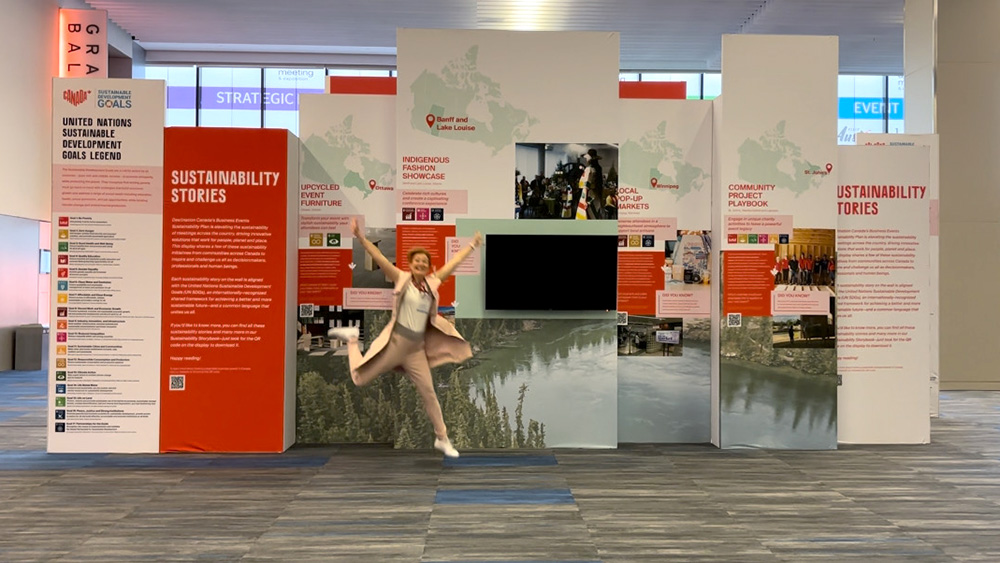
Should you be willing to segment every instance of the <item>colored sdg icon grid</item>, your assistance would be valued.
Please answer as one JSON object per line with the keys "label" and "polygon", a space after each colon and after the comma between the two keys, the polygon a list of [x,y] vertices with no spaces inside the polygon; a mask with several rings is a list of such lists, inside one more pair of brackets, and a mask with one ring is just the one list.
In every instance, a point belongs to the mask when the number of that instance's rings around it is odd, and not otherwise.
{"label": "colored sdg icon grid", "polygon": [[309,247],[319,247],[323,246],[323,233],[309,233]]}
{"label": "colored sdg icon grid", "polygon": [[779,237],[779,244],[789,244],[789,242],[790,238],[788,234],[780,234]]}
{"label": "colored sdg icon grid", "polygon": [[67,363],[66,358],[57,358],[56,361],[56,367],[59,368],[65,368],[67,367]]}
{"label": "colored sdg icon grid", "polygon": [[65,227],[69,226],[69,217],[65,216],[60,216],[58,220],[58,226],[61,227]]}
{"label": "colored sdg icon grid", "polygon": [[66,400],[67,398],[65,396],[55,397],[55,406],[58,407],[65,407],[66,405]]}
{"label": "colored sdg icon grid", "polygon": [[618,235],[618,247],[623,248],[628,246],[628,236],[626,235]]}
{"label": "colored sdg icon grid", "polygon": [[57,291],[68,291],[68,281],[64,280],[59,280],[57,283]]}
{"label": "colored sdg icon grid", "polygon": [[58,245],[58,251],[61,252],[68,252],[69,250],[69,243],[67,242],[59,242]]}
{"label": "colored sdg icon grid", "polygon": [[430,208],[430,221],[444,221],[444,208]]}
{"label": "colored sdg icon grid", "polygon": [[59,410],[55,410],[55,419],[58,420],[65,420],[66,418],[66,411],[63,409],[57,409]]}
{"label": "colored sdg icon grid", "polygon": [[59,381],[66,381],[67,377],[67,376],[65,371],[57,371],[56,374],[56,380]]}
{"label": "colored sdg icon grid", "polygon": [[55,426],[55,432],[60,433],[64,433],[65,431],[65,423],[56,423]]}
{"label": "colored sdg icon grid", "polygon": [[61,304],[65,304],[68,303],[68,294],[64,293],[58,293],[57,296],[57,302]]}
{"label": "colored sdg icon grid", "polygon": [[430,208],[418,208],[416,211],[416,221],[430,221]]}
{"label": "colored sdg icon grid", "polygon": [[641,235],[629,235],[628,243],[629,241],[629,247],[640,247],[642,243],[642,239]]}
{"label": "colored sdg icon grid", "polygon": [[59,254],[57,257],[57,263],[60,265],[68,265],[69,263],[69,255],[63,254]]}
{"label": "colored sdg icon grid", "polygon": [[66,384],[56,384],[55,389],[56,394],[66,394]]}
{"label": "colored sdg icon grid", "polygon": [[642,235],[642,247],[647,248],[653,248],[655,245],[655,235]]}
{"label": "colored sdg icon grid", "polygon": [[749,236],[748,234],[739,234],[738,237],[738,243],[741,244],[748,244],[748,240]]}
{"label": "colored sdg icon grid", "polygon": [[58,235],[57,235],[59,240],[69,240],[70,236],[69,235],[69,230],[67,229],[59,229],[58,231]]}
{"label": "colored sdg icon grid", "polygon": [[326,246],[331,247],[341,247],[341,237],[340,233],[327,233],[326,238]]}
{"label": "colored sdg icon grid", "polygon": [[56,354],[59,356],[63,356],[67,355],[67,345],[57,345],[56,350]]}
{"label": "colored sdg icon grid", "polygon": [[402,221],[414,221],[416,212],[414,208],[402,208]]}
{"label": "colored sdg icon grid", "polygon": [[68,336],[66,332],[57,332],[57,342],[67,342],[67,340]]}
{"label": "colored sdg icon grid", "polygon": [[738,235],[734,233],[730,233],[727,238],[727,242],[731,244],[737,244],[738,242]]}
{"label": "colored sdg icon grid", "polygon": [[758,242],[758,235],[756,234],[748,234],[747,237],[747,241],[745,241],[749,244],[757,244]]}
{"label": "colored sdg icon grid", "polygon": [[61,320],[57,320],[57,330],[67,330],[68,328],[68,321],[64,319],[59,319]]}

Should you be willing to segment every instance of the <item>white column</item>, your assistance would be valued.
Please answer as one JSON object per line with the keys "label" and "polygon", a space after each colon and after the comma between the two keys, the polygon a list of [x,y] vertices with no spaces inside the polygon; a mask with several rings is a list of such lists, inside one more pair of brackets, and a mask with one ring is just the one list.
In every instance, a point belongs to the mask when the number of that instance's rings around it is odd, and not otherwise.
{"label": "white column", "polygon": [[906,0],[904,10],[904,76],[905,80],[904,101],[905,112],[904,119],[905,133],[910,134],[927,134],[934,133],[935,103],[935,76],[937,0]]}
{"label": "white column", "polygon": [[0,53],[3,53],[2,73],[6,78],[4,87],[0,89],[0,111],[4,112],[4,131],[0,139],[0,214],[47,221],[50,208],[51,146],[51,109],[50,105],[52,77],[57,73],[58,59],[58,6],[56,0],[6,0],[3,4],[3,16],[0,20]]}
{"label": "white column", "polygon": [[994,317],[1000,308],[1000,294],[996,289],[996,281],[1000,279],[1000,254],[995,251],[1000,239],[1000,165],[997,158],[1000,147],[1000,44],[996,39],[996,30],[1000,28],[1000,3],[995,0],[947,0],[938,4],[937,31],[937,131],[940,135],[941,217],[940,303],[941,307],[941,388],[946,389],[1000,389],[1000,330]]}

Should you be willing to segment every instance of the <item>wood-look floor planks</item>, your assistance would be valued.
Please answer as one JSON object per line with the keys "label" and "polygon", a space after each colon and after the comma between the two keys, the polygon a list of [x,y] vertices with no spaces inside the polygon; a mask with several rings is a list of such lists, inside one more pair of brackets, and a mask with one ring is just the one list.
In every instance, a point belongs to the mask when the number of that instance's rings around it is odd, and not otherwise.
{"label": "wood-look floor planks", "polygon": [[824,452],[721,450],[706,446],[628,446],[616,450],[466,451],[458,462],[443,462],[435,451],[398,451],[378,446],[298,448],[276,456],[190,455],[45,455],[44,373],[0,375],[0,561],[370,561],[381,562],[510,561],[637,562],[648,561],[759,562],[798,561],[1000,561],[1000,392],[942,392],[941,417],[932,421],[932,444],[917,446],[848,446]]}

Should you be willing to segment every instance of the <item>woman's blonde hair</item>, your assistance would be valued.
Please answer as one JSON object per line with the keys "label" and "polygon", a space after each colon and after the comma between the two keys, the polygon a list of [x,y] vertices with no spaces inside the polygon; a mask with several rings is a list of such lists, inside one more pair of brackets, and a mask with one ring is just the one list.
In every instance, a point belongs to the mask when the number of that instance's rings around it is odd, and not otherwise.
{"label": "woman's blonde hair", "polygon": [[420,247],[416,247],[409,250],[407,254],[407,261],[411,263],[415,255],[420,254],[424,254],[427,258],[429,264],[432,259],[431,253],[425,249]]}

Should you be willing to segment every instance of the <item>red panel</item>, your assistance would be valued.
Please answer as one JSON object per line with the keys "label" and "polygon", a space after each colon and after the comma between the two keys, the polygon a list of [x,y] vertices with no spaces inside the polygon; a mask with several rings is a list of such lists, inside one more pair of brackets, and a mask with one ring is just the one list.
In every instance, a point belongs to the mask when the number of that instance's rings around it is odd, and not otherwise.
{"label": "red panel", "polygon": [[687,84],[684,82],[638,82],[624,81],[619,83],[619,97],[622,99],[687,99]]}
{"label": "red panel", "polygon": [[335,94],[365,94],[388,95],[396,95],[396,77],[329,77],[328,93]]}
{"label": "red panel", "polygon": [[[283,450],[284,393],[286,334],[286,272],[288,131],[271,129],[169,128],[165,129],[163,235],[163,287],[160,451],[273,452]],[[185,376],[184,390],[170,389],[173,374]],[[236,175],[222,178],[218,171]]]}
{"label": "red panel", "polygon": [[771,293],[774,287],[774,276],[771,271],[775,261],[773,249],[765,251],[727,251],[722,253],[723,263],[723,287],[723,314],[738,313],[747,316],[771,316]]}
{"label": "red panel", "polygon": [[662,268],[665,262],[664,252],[618,252],[618,310],[634,315],[656,315],[656,291],[665,289],[665,276]]}
{"label": "red panel", "polygon": [[[444,265],[447,257],[446,238],[455,236],[455,225],[415,225],[397,224],[396,265],[404,270],[408,270],[407,255],[410,249],[420,247],[430,252],[432,269],[438,269]],[[454,275],[439,288],[439,307],[450,307],[455,298],[455,288]]]}
{"label": "red panel", "polygon": [[324,306],[343,306],[343,289],[351,287],[353,273],[349,266],[352,260],[353,253],[351,249],[299,249],[299,255],[298,304],[312,304]]}

